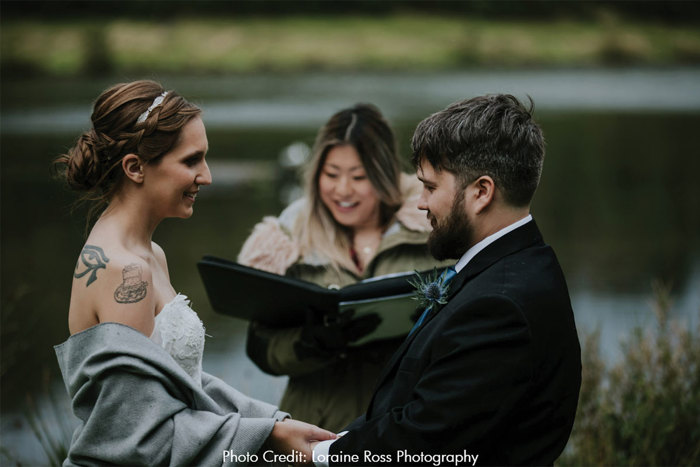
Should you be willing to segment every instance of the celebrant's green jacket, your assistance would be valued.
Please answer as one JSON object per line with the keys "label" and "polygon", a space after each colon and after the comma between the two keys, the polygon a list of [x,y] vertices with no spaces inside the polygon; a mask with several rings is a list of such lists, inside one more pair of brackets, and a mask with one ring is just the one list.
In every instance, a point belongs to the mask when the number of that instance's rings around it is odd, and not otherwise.
{"label": "celebrant's green jacket", "polygon": [[[247,349],[249,357],[264,371],[276,375],[289,375],[289,383],[280,405],[281,409],[290,412],[293,417],[338,432],[366,410],[373,391],[375,382],[385,363],[402,342],[403,338],[373,342],[334,353],[300,357],[295,350],[301,338],[302,328],[298,327],[282,329],[266,327],[254,322],[249,328]],[[367,278],[399,272],[431,269],[445,264],[436,261],[429,253],[426,244],[431,227],[424,213],[416,208],[421,186],[416,178],[405,175],[402,179],[403,204],[395,216],[395,221],[385,232],[374,258],[367,266],[362,276],[342,268],[338,270],[330,266],[329,261],[316,253],[300,257],[298,246],[290,233],[305,200],[299,200],[288,207],[278,218],[268,217],[254,227],[253,232],[244,245],[237,259],[241,264],[313,282],[325,287],[334,286],[342,287]]]}

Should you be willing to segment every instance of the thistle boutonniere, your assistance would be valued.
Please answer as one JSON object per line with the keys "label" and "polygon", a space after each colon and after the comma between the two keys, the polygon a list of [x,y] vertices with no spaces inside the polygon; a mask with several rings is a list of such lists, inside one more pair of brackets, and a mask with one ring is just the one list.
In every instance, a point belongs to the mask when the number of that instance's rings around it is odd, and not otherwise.
{"label": "thistle boutonniere", "polygon": [[435,304],[443,305],[447,303],[447,294],[449,289],[449,285],[445,280],[445,273],[438,273],[437,267],[433,269],[432,273],[428,273],[425,277],[415,270],[415,278],[407,281],[415,288],[413,299],[419,302],[420,306],[425,308]]}

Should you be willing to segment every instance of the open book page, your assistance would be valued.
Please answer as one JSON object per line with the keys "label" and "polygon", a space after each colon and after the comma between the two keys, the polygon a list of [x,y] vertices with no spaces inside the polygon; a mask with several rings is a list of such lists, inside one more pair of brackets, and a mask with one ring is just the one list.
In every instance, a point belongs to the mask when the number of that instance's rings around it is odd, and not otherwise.
{"label": "open book page", "polygon": [[351,309],[354,310],[354,317],[358,317],[366,314],[375,313],[379,315],[382,320],[379,326],[370,334],[352,343],[353,346],[361,345],[371,341],[383,339],[388,339],[407,335],[414,324],[415,320],[415,312],[417,303],[413,298],[413,293],[397,295],[387,297],[362,300],[339,302],[339,308],[341,312]]}

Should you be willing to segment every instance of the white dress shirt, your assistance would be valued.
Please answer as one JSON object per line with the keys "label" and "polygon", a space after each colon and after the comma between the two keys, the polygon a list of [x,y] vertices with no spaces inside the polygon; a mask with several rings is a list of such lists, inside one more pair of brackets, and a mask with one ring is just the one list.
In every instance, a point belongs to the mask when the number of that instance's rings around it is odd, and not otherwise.
{"label": "white dress shirt", "polygon": [[459,273],[475,256],[489,245],[512,231],[524,225],[532,220],[532,217],[529,213],[526,217],[514,223],[507,226],[493,234],[486,237],[476,244],[471,247],[459,260],[456,264],[455,267],[456,272]]}

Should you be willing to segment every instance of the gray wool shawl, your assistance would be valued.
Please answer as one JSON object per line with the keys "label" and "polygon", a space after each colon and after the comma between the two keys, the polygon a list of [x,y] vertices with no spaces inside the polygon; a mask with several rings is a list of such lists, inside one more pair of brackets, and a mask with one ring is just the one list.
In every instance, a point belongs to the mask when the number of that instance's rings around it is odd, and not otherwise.
{"label": "gray wool shawl", "polygon": [[238,455],[257,452],[272,431],[275,422],[289,416],[272,405],[248,397],[207,373],[203,373],[201,389],[165,350],[131,327],[116,323],[103,323],[76,334],[55,348],[63,379],[72,402],[72,409],[80,422],[73,435],[69,452],[63,466],[116,464],[127,465],[222,465],[224,449]]}

